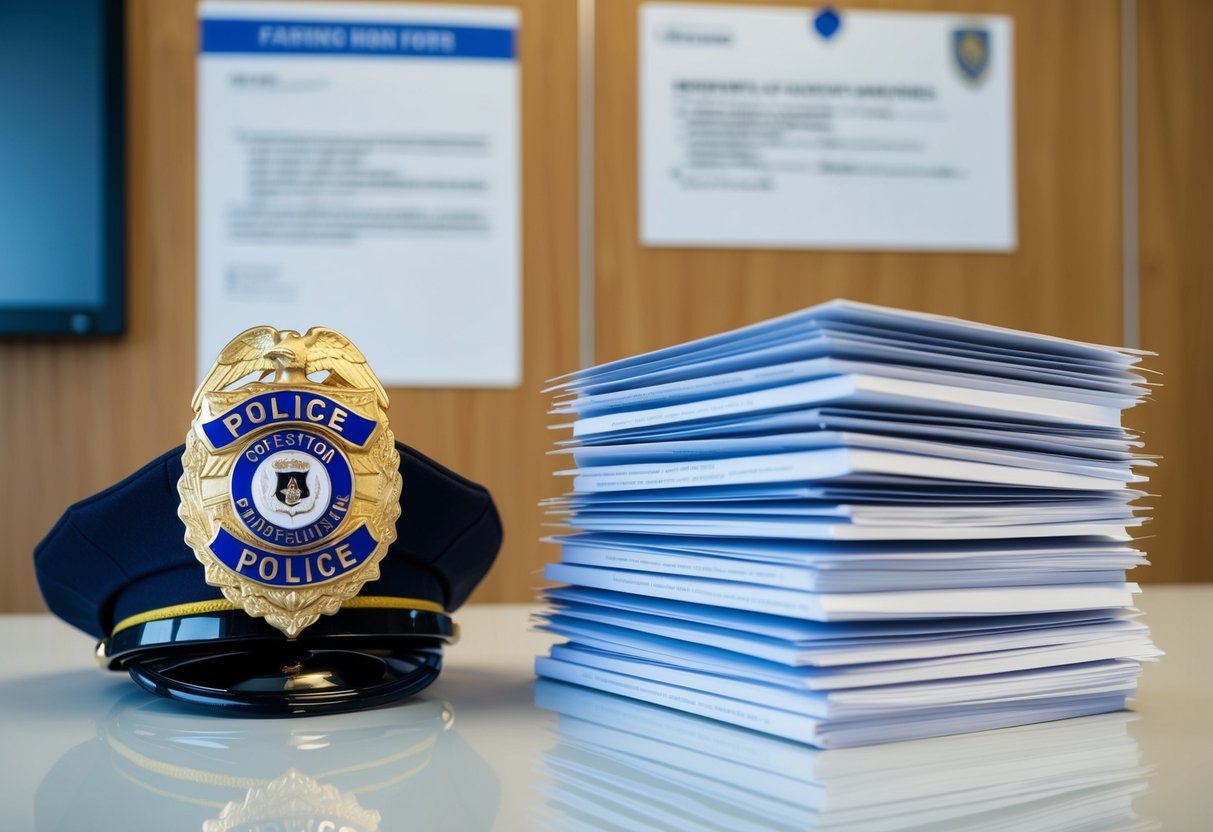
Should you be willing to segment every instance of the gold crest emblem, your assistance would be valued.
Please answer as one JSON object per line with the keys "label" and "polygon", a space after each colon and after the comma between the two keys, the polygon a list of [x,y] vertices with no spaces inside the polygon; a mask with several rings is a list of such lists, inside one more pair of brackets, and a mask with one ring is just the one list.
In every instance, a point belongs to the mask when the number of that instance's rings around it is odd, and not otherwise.
{"label": "gold crest emblem", "polygon": [[[293,638],[322,615],[333,614],[366,583],[379,577],[379,562],[394,539],[401,487],[399,457],[387,419],[388,396],[358,349],[339,332],[314,327],[305,334],[263,326],[241,332],[224,349],[191,401],[196,416],[187,437],[178,489],[181,499],[179,514],[186,527],[185,540],[204,567],[206,583],[220,588],[226,598]],[[228,387],[254,374],[259,378],[232,390]],[[327,372],[319,382],[309,376]]]}

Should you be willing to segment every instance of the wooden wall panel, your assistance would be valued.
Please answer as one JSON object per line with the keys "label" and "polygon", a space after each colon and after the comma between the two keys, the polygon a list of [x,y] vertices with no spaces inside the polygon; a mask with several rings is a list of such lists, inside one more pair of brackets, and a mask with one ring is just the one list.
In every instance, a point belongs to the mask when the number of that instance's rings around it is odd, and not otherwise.
{"label": "wooden wall panel", "polygon": [[[194,361],[196,15],[193,0],[128,0],[129,325],[126,335],[111,341],[8,340],[0,342],[0,435],[6,437],[5,472],[0,484],[5,530],[0,558],[0,611],[28,611],[42,608],[32,570],[31,549],[69,503],[101,489],[183,439],[189,425]],[[506,525],[506,542],[497,565],[475,596],[477,600],[529,600],[536,580],[533,572],[549,555],[537,541],[542,517],[536,502],[553,491],[544,398],[538,394],[544,379],[568,370],[577,353],[576,5],[564,0],[516,0],[485,5],[514,5],[521,9],[524,379],[519,390],[390,390],[393,428],[400,439],[492,489]],[[131,517],[114,519],[114,524],[140,522]]]}
{"label": "wooden wall panel", "polygon": [[[838,296],[958,316],[1111,344],[1121,338],[1119,22],[1117,1],[1059,2],[1052,0],[950,0],[847,3],[847,7],[1011,15],[1014,22],[1019,247],[1014,254],[907,253],[643,248],[637,241],[637,9],[641,0],[598,2],[596,52],[600,57],[596,86],[596,360],[607,360],[726,329]],[[807,7],[802,1],[762,0],[754,5]]]}
{"label": "wooden wall panel", "polygon": [[[1075,337],[1115,343],[1121,334],[1118,2],[1114,0],[999,0],[864,2],[853,6],[1008,14],[1015,19],[1020,249],[1012,255],[643,249],[637,244],[636,10],[640,0],[600,0],[597,4],[596,157],[596,358],[605,360],[738,325],[837,296],[953,314]],[[0,340],[0,435],[6,436],[6,470],[0,486],[6,533],[0,556],[0,612],[40,609],[30,558],[32,547],[68,503],[103,487],[180,440],[189,421],[188,399],[193,385],[195,224],[195,20],[192,0],[129,0],[129,330],[120,340]],[[518,391],[393,390],[393,424],[401,438],[492,488],[507,522],[507,546],[476,600],[526,600],[547,552],[535,542],[541,518],[534,502],[553,491],[541,381],[576,363],[576,4],[568,0],[514,0],[522,10],[525,379]],[[1213,9],[1201,0],[1152,0],[1138,4],[1143,346],[1158,350],[1167,387],[1131,421],[1147,428],[1150,448],[1168,456],[1158,476],[1150,580],[1212,580],[1213,562],[1204,523],[1203,472],[1213,464],[1213,442],[1204,431],[1213,348],[1207,320],[1212,309],[1213,239],[1203,229],[1213,215],[1210,98],[1213,62],[1204,42]]]}
{"label": "wooden wall panel", "polygon": [[[1122,339],[1120,19],[1117,1],[996,0],[863,2],[846,6],[1009,15],[1014,21],[1019,246],[1013,254],[912,253],[644,248],[638,243],[637,12],[641,0],[598,3],[596,53],[612,57],[599,63],[596,87],[596,360],[604,361],[716,332],[839,297],[957,316],[1113,345]],[[1202,529],[1203,471],[1213,468],[1212,440],[1202,431],[1210,396],[1200,381],[1213,376],[1213,330],[1208,326],[1213,237],[1203,230],[1213,213],[1208,148],[1213,142],[1209,118],[1211,6],[1192,0],[1203,16],[1160,11],[1155,4],[1142,3],[1143,242],[1146,259],[1146,346],[1163,351],[1168,386],[1155,402],[1129,416],[1129,424],[1149,426],[1148,450],[1168,454],[1157,483],[1165,493],[1146,548],[1158,565],[1137,575],[1156,580],[1213,579],[1208,533]],[[804,7],[804,3],[761,0],[756,5]],[[1173,38],[1182,32],[1178,55]]]}
{"label": "wooden wall panel", "polygon": [[[1008,14],[1014,20],[1019,247],[1011,255],[641,248],[638,242],[636,10],[642,0],[598,3],[596,49],[611,59],[599,63],[596,90],[596,359],[607,360],[715,332],[838,296],[948,314],[1087,340],[1118,344],[1122,336],[1121,244],[1120,5],[1116,0],[995,0],[858,2],[846,7]],[[1136,574],[1146,581],[1213,581],[1213,537],[1207,528],[1204,472],[1213,469],[1213,439],[1204,426],[1213,405],[1206,380],[1213,376],[1213,237],[1206,230],[1213,216],[1213,55],[1206,45],[1213,28],[1213,5],[1199,0],[1145,0],[1137,4],[1142,346],[1161,353],[1149,365],[1164,371],[1164,386],[1153,401],[1128,416],[1128,424],[1145,430],[1148,450],[1166,457],[1151,485],[1155,518],[1144,546],[1155,565]],[[757,0],[756,5],[805,6],[783,0]]]}
{"label": "wooden wall panel", "polygon": [[1213,285],[1213,156],[1213,54],[1208,46],[1213,33],[1213,5],[1203,0],[1146,0],[1137,4],[1138,36],[1141,321],[1142,345],[1160,353],[1152,364],[1164,373],[1157,400],[1143,409],[1140,420],[1150,449],[1165,456],[1151,487],[1157,494],[1153,539],[1148,546],[1153,563],[1145,577],[1157,581],[1213,581],[1213,533],[1210,526],[1209,474],[1213,469],[1213,438],[1209,421],[1213,406],[1210,382],[1213,377]]}

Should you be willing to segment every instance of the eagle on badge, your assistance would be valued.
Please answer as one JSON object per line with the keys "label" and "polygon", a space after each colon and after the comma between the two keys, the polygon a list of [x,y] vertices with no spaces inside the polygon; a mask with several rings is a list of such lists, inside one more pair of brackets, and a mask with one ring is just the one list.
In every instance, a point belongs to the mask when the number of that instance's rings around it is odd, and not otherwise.
{"label": "eagle on badge", "polygon": [[304,333],[258,325],[239,334],[224,347],[192,399],[195,418],[188,436],[178,488],[187,543],[205,568],[205,582],[220,588],[226,598],[293,638],[321,615],[333,614],[368,582],[379,578],[379,563],[395,538],[401,488],[398,453],[387,419],[388,395],[359,349],[340,332],[320,326]]}
{"label": "eagle on badge", "polygon": [[351,388],[367,388],[375,390],[379,405],[385,409],[388,405],[387,393],[370,369],[364,356],[350,340],[335,330],[322,327],[311,327],[304,336],[293,330],[278,330],[269,326],[259,326],[243,331],[224,347],[211,370],[199,386],[191,403],[196,412],[199,408],[201,397],[207,392],[223,389],[236,381],[257,372],[263,381],[270,373],[277,373],[277,382],[306,382],[311,373],[329,371],[324,383]]}

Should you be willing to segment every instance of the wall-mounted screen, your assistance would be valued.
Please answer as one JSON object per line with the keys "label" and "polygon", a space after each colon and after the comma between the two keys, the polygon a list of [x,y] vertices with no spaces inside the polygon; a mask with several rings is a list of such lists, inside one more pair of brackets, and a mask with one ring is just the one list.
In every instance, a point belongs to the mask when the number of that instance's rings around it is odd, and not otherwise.
{"label": "wall-mounted screen", "polygon": [[0,0],[0,334],[91,334],[120,332],[123,326],[124,280],[123,14],[121,0]]}

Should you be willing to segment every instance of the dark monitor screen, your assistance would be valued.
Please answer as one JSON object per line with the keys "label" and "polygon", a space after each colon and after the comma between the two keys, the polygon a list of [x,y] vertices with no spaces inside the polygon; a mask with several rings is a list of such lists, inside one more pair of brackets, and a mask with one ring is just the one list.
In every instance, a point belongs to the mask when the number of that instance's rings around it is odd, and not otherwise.
{"label": "dark monitor screen", "polygon": [[0,0],[0,334],[62,333],[87,334],[120,332],[123,326],[124,292],[123,16],[121,0]]}

